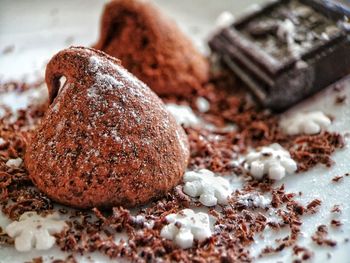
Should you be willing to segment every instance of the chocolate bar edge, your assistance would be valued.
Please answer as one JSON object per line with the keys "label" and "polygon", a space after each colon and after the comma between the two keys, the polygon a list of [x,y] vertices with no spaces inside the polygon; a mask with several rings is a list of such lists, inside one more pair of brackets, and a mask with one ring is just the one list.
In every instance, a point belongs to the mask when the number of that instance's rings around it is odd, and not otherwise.
{"label": "chocolate bar edge", "polygon": [[[232,29],[226,28],[217,34],[209,41],[209,45],[212,50],[217,52],[222,59],[231,69],[234,72],[246,83],[260,103],[264,106],[278,112],[283,111],[304,98],[313,94],[350,73],[350,60],[344,61],[343,70],[339,68],[337,73],[333,69],[329,71],[321,66],[317,65],[321,61],[332,64],[331,57],[341,57],[350,53],[350,42],[348,32],[343,33],[331,41],[333,45],[323,45],[308,51],[305,55],[305,61],[301,59],[286,63],[272,66],[268,73],[261,68],[271,66],[271,61],[263,63],[259,59],[265,56],[253,54],[252,58],[247,58],[245,52],[240,49],[241,45],[234,46],[229,44],[230,40],[232,41]],[[296,78],[306,83],[300,85],[303,90],[296,90],[301,94],[293,94],[294,90],[288,94],[288,91],[293,88],[292,81],[285,76],[292,74]],[[276,85],[284,78],[286,82],[282,90],[287,91],[285,95],[285,99],[279,99],[277,95],[279,89]],[[295,68],[299,60],[308,65],[308,70]],[[239,57],[244,58],[247,65],[242,67],[242,63],[237,63],[237,53]],[[279,4],[282,1],[274,1],[274,3],[270,3],[268,7]],[[238,32],[234,37],[241,37]],[[224,42],[228,35],[229,36],[227,40],[228,44]],[[323,83],[319,80],[314,78],[323,79]],[[264,12],[263,9],[257,12]],[[321,69],[322,72],[315,72]],[[254,45],[254,41],[249,44]],[[254,51],[258,50],[255,47]],[[254,71],[249,73],[247,71]]]}

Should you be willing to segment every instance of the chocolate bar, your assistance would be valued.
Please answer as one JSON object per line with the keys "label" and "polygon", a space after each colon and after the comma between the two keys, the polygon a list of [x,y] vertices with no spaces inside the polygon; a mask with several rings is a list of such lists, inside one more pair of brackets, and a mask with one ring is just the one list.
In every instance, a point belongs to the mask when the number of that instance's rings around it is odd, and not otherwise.
{"label": "chocolate bar", "polygon": [[349,8],[338,3],[323,0],[280,0],[270,2],[237,20],[231,25],[222,29],[213,36],[209,42],[210,49],[239,77],[246,83],[257,99],[263,106],[275,111],[282,111],[340,79],[350,73],[350,23],[348,18],[350,14]]}

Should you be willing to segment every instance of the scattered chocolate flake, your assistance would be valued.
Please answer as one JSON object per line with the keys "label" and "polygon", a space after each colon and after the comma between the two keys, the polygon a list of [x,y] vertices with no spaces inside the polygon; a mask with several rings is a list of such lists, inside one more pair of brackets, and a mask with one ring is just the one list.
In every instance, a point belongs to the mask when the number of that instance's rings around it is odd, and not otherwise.
{"label": "scattered chocolate flake", "polygon": [[[53,202],[37,190],[30,180],[24,167],[10,168],[4,165],[9,158],[23,158],[26,146],[34,129],[44,114],[46,107],[35,107],[19,112],[17,122],[8,123],[9,115],[0,120],[0,135],[7,143],[0,146],[0,201],[2,212],[15,221],[25,211],[35,211],[41,214],[49,213],[55,209],[70,218],[66,221],[70,229],[55,236],[58,247],[64,251],[82,254],[98,251],[114,259],[121,258],[137,262],[171,261],[192,262],[216,261],[227,262],[252,262],[249,247],[254,241],[256,235],[262,234],[267,225],[277,231],[288,227],[290,233],[284,238],[277,241],[275,247],[266,248],[262,254],[279,252],[287,247],[296,247],[303,215],[311,211],[315,212],[320,203],[314,200],[306,208],[294,200],[297,194],[285,192],[284,186],[273,188],[273,182],[267,179],[260,181],[247,179],[243,190],[236,194],[237,196],[252,192],[270,192],[272,196],[272,206],[280,220],[276,222],[270,222],[267,217],[257,210],[251,211],[244,207],[237,206],[234,198],[230,199],[229,206],[223,207],[221,213],[211,208],[209,212],[216,220],[213,236],[202,242],[196,242],[192,248],[185,250],[180,249],[171,242],[160,237],[160,232],[165,223],[165,218],[168,214],[175,213],[190,206],[198,206],[196,202],[183,193],[180,186],[161,199],[150,204],[138,212],[139,219],[131,214],[129,210],[121,207],[115,207],[110,211],[101,211],[95,208],[90,211],[79,211],[56,208]],[[248,148],[262,146],[277,142],[288,149],[299,164],[299,170],[304,171],[319,163],[328,164],[332,162],[330,156],[335,149],[343,146],[342,137],[335,133],[326,133],[310,136],[288,136],[282,133],[278,126],[278,118],[270,113],[257,109],[246,97],[246,93],[231,87],[241,85],[232,78],[232,74],[220,73],[202,90],[200,96],[204,97],[210,102],[210,110],[205,113],[197,113],[205,120],[215,125],[216,129],[186,127],[191,149],[190,169],[207,168],[220,173],[235,173],[244,176],[244,169],[231,163],[241,155],[246,153]],[[0,84],[0,93],[14,90],[21,92],[36,86],[21,83],[12,83]],[[12,245],[14,241],[0,231],[0,243]],[[126,236],[118,244],[113,239],[118,233]],[[76,262],[73,256],[64,260],[53,261],[56,263],[67,262]],[[223,129],[229,122],[237,128],[229,130]],[[187,103],[193,106],[196,100],[191,98]],[[178,100],[175,98],[167,98],[167,100]],[[307,252],[297,252],[303,255]]]}
{"label": "scattered chocolate flake", "polygon": [[42,257],[36,257],[38,258],[34,258],[30,261],[24,262],[27,263],[43,263],[44,261]]}
{"label": "scattered chocolate flake", "polygon": [[299,256],[302,261],[306,261],[312,258],[313,256],[313,252],[308,249],[307,248],[295,245],[293,248],[293,253],[297,256]]}
{"label": "scattered chocolate flake", "polygon": [[316,213],[318,207],[321,205],[322,201],[318,199],[315,199],[311,201],[306,207],[308,213],[312,214]]}
{"label": "scattered chocolate flake", "polygon": [[330,156],[336,149],[343,148],[345,144],[342,136],[337,133],[323,132],[317,135],[305,135],[299,136],[293,141],[289,150],[293,159],[298,163],[298,171],[305,171],[311,168],[320,163],[325,165],[329,167],[334,163]]}
{"label": "scattered chocolate flake", "polygon": [[51,262],[53,263],[76,263],[78,262],[73,255],[69,255],[67,258],[62,260],[63,259],[56,259]]}
{"label": "scattered chocolate flake", "polygon": [[347,96],[345,95],[337,95],[335,99],[335,103],[338,104],[344,104],[346,102],[347,98]]}
{"label": "scattered chocolate flake", "polygon": [[331,210],[332,213],[341,213],[341,210],[340,205],[334,205]]}
{"label": "scattered chocolate flake", "polygon": [[312,235],[312,240],[317,244],[320,246],[328,246],[333,247],[337,245],[337,242],[328,238],[328,230],[326,225],[321,225],[319,226],[318,226],[317,230],[313,236]]}
{"label": "scattered chocolate flake", "polygon": [[331,226],[335,227],[339,227],[343,225],[340,220],[338,220],[332,219],[330,223],[331,225]]}
{"label": "scattered chocolate flake", "polygon": [[332,182],[338,182],[342,179],[343,179],[344,176],[340,175],[338,176],[334,176],[336,177],[332,178]]}
{"label": "scattered chocolate flake", "polygon": [[13,52],[15,48],[15,45],[8,45],[10,46],[6,46],[2,51],[2,54],[8,54]]}

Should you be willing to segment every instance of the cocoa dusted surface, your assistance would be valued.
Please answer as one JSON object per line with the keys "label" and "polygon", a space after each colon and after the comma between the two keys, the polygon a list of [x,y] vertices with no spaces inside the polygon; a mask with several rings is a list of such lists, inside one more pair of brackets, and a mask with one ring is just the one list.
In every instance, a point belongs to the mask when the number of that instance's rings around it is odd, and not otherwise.
{"label": "cocoa dusted surface", "polygon": [[183,34],[174,21],[165,16],[161,11],[149,1],[129,0],[115,0],[108,3],[105,7],[101,22],[100,37],[94,48],[101,50],[121,60],[123,66],[145,83],[159,95],[167,95],[188,96],[198,92],[208,80],[209,68],[207,59],[200,54],[194,47],[190,40]]}

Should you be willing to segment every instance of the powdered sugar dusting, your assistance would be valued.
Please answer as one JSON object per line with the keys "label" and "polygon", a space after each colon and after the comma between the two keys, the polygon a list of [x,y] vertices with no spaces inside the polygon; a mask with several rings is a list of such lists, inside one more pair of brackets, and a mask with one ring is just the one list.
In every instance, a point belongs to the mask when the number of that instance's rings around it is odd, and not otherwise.
{"label": "powdered sugar dusting", "polygon": [[112,89],[125,87],[124,83],[123,83],[112,76],[110,74],[102,73],[102,69],[106,69],[106,67],[99,58],[95,56],[91,56],[89,59],[89,68],[90,72],[94,73],[95,83],[87,90],[87,94],[89,98],[97,98],[99,95],[99,90],[103,89],[108,91],[112,91],[114,90]]}
{"label": "powdered sugar dusting", "polygon": [[[110,92],[117,88],[129,88],[129,86],[138,87],[136,88],[130,88],[128,92],[133,96],[141,100],[145,103],[151,103],[145,95],[145,90],[147,87],[144,83],[139,80],[125,69],[119,65],[109,60],[103,60],[93,54],[89,59],[89,68],[90,72],[94,73],[96,82],[88,91],[88,96],[91,98],[97,98],[99,91],[102,88]],[[114,77],[110,74],[104,72],[109,72],[111,69],[118,73],[121,77],[120,81]]]}

